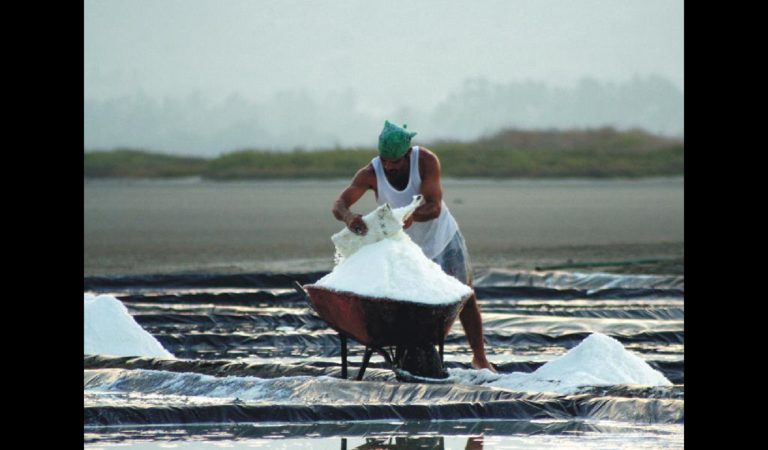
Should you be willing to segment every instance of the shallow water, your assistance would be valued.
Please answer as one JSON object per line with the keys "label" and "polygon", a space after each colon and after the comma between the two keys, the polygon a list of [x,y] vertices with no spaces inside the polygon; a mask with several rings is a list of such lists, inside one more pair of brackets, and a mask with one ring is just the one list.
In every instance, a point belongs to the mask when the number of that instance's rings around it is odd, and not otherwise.
{"label": "shallow water", "polygon": [[[87,277],[84,288],[89,292],[114,294],[125,303],[135,320],[180,359],[174,360],[84,355],[85,445],[90,448],[120,446],[131,448],[363,448],[683,448],[684,415],[684,280],[678,276],[640,276],[591,273],[482,270],[477,273],[477,292],[484,319],[489,358],[498,368],[501,376],[532,371],[578,344],[593,331],[614,337],[675,384],[668,387],[619,386],[585,387],[571,394],[516,391],[489,386],[487,372],[470,369],[471,354],[459,323],[455,324],[445,343],[445,364],[452,375],[447,384],[399,383],[380,357],[374,356],[363,381],[340,380],[339,336],[312,312],[304,298],[290,288],[290,281],[313,282],[324,273]],[[350,373],[354,377],[361,362],[363,346],[350,344]]]}
{"label": "shallow water", "polygon": [[[349,424],[317,424],[308,426],[287,424],[260,425],[256,424],[208,426],[122,428],[119,432],[110,434],[109,430],[99,430],[99,434],[86,434],[86,448],[105,448],[116,447],[134,449],[184,448],[206,448],[325,449],[331,450],[344,449],[446,449],[567,449],[571,448],[590,449],[639,449],[684,448],[682,425],[632,425],[601,421],[560,421],[556,420],[516,421],[493,421],[391,422],[369,422]],[[89,438],[97,438],[97,442],[88,443]]]}

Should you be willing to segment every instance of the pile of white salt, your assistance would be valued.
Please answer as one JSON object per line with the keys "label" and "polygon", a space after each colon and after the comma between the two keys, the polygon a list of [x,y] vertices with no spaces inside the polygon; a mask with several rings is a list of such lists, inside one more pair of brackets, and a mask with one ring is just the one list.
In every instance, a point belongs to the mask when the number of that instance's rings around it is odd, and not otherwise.
{"label": "pile of white salt", "polygon": [[533,372],[516,372],[505,374],[498,374],[485,370],[461,369],[449,369],[450,376],[457,382],[469,384],[479,384],[516,391],[537,392],[552,392],[560,394],[571,394],[579,392],[582,388],[592,386],[633,385],[654,386],[671,386],[672,384],[662,373],[652,367],[643,359],[629,351],[616,339],[600,333],[592,333],[580,343],[563,355],[548,362]]}
{"label": "pile of white salt", "polygon": [[336,249],[335,260],[336,264],[343,262],[344,258],[349,257],[362,247],[392,236],[403,229],[403,222],[411,216],[414,211],[425,202],[422,195],[416,195],[410,204],[397,208],[391,208],[389,204],[385,203],[361,218],[367,226],[367,233],[363,235],[355,234],[346,227],[330,237]]}
{"label": "pile of white salt", "polygon": [[96,295],[84,293],[84,354],[103,354],[117,356],[140,356],[173,359],[174,355],[167,351],[152,335],[142,328],[130,314],[124,304],[112,295]]}
{"label": "pile of white salt", "polygon": [[[363,296],[431,304],[440,304],[457,302],[474,291],[471,288],[445,273],[440,266],[426,257],[421,249],[402,229],[402,217],[408,217],[397,209],[395,215],[398,219],[399,229],[390,230],[384,235],[378,236],[376,241],[371,243],[363,243],[352,252],[345,251],[344,257],[329,274],[317,281],[315,285],[335,291],[348,292]],[[338,253],[341,239],[334,239]],[[414,205],[421,200],[414,198]],[[369,226],[369,232],[374,228]],[[386,220],[378,217],[379,221]]]}

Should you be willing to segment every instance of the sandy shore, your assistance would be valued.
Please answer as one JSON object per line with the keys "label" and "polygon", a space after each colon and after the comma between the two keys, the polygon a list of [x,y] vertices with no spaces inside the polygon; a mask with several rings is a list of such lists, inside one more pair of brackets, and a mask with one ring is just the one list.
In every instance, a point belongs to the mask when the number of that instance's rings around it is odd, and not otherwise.
{"label": "sandy shore", "polygon": [[[85,185],[84,271],[86,276],[149,273],[331,270],[333,251],[330,236],[342,227],[330,214],[331,205],[348,181],[292,181],[219,183],[190,180],[115,181],[87,181]],[[634,180],[444,180],[445,201],[464,233],[474,266],[478,269],[494,267],[528,270],[557,266],[564,270],[678,274],[683,273],[683,182],[682,178]],[[352,209],[363,214],[376,206],[372,192],[368,194]],[[615,263],[589,266],[583,263]]]}

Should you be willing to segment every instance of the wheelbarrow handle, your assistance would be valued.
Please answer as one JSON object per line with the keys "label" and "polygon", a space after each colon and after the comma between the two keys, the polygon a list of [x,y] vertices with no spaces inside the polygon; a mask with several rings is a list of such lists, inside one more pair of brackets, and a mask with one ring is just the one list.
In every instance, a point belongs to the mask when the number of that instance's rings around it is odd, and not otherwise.
{"label": "wheelbarrow handle", "polygon": [[303,287],[297,280],[293,280],[293,288],[300,294],[308,300],[309,300],[309,296],[307,292]]}
{"label": "wheelbarrow handle", "polygon": [[308,304],[311,310],[317,313],[314,306],[311,301],[310,297],[308,293],[304,288],[298,281],[294,280],[293,282],[293,286],[294,290],[304,297]]}

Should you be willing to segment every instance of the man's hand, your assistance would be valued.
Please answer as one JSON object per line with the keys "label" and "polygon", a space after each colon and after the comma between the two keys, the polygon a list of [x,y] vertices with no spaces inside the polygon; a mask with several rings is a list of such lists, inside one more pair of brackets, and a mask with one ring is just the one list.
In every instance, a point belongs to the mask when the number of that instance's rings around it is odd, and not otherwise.
{"label": "man's hand", "polygon": [[414,220],[412,215],[411,214],[403,223],[403,229],[407,229],[412,225]]}
{"label": "man's hand", "polygon": [[367,234],[368,229],[366,224],[363,220],[361,215],[355,213],[346,223],[348,228],[354,233],[358,235],[363,235]]}

